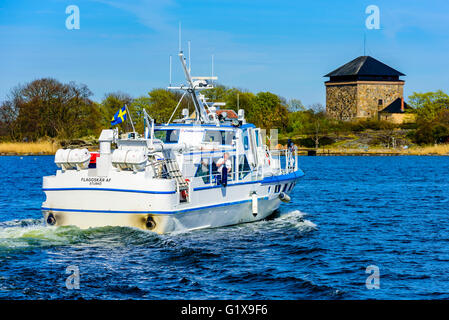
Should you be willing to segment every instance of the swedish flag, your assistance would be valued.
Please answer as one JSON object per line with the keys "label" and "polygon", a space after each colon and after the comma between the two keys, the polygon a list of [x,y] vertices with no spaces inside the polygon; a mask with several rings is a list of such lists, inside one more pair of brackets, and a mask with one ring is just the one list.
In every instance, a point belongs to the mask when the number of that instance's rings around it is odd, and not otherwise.
{"label": "swedish flag", "polygon": [[111,120],[111,126],[119,124],[125,121],[127,117],[127,111],[126,106],[124,106],[116,112]]}

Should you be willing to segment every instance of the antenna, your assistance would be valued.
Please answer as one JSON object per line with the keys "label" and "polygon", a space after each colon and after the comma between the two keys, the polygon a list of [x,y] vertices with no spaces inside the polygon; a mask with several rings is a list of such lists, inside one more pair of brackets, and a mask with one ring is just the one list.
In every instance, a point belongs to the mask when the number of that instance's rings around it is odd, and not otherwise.
{"label": "antenna", "polygon": [[364,31],[364,56],[366,56],[366,34]]}
{"label": "antenna", "polygon": [[179,28],[178,32],[179,42],[179,52],[183,51],[182,50],[181,43],[181,22],[179,22]]}
{"label": "antenna", "polygon": [[172,85],[172,57],[170,54],[169,59],[169,82],[171,88]]}
{"label": "antenna", "polygon": [[[211,64],[212,62],[211,67],[211,75],[212,79],[214,75],[214,56],[212,53],[211,58]],[[213,84],[213,79],[210,81],[212,81]]]}
{"label": "antenna", "polygon": [[190,73],[191,70],[191,58],[190,51],[191,43],[192,42],[188,41],[188,52],[189,66],[188,68]]}

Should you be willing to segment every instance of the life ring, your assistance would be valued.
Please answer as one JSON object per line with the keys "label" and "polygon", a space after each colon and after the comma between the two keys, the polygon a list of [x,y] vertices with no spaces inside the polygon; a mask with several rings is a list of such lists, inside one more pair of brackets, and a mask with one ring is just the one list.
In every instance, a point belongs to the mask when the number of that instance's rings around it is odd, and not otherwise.
{"label": "life ring", "polygon": [[[181,195],[183,199],[187,199],[188,197],[188,189],[184,189],[186,190],[181,190]],[[190,181],[189,179],[185,179],[185,180],[189,185]]]}

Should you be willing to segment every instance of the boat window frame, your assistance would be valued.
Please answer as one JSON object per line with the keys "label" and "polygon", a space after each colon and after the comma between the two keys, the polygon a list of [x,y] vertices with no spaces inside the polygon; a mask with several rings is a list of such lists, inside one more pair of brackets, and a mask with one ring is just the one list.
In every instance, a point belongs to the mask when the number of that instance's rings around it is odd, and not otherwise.
{"label": "boat window frame", "polygon": [[[154,131],[154,138],[157,139],[161,140],[164,144],[175,144],[179,142],[181,130],[178,128],[155,128]],[[165,138],[165,141],[157,137],[156,136],[156,132],[161,132],[163,131],[169,131],[174,132],[172,131],[177,131],[177,140],[175,141],[169,141],[167,142]],[[166,136],[167,138],[167,133]]]}
{"label": "boat window frame", "polygon": [[287,192],[287,188],[289,184],[287,182],[282,189],[282,192]]}
{"label": "boat window frame", "polygon": [[255,129],[254,131],[255,133],[255,137],[256,147],[260,147],[260,134],[259,129]]}
{"label": "boat window frame", "polygon": [[[217,143],[218,145],[227,146],[232,146],[233,139],[234,141],[236,137],[236,131],[234,130],[211,129],[206,129],[203,134],[202,143]],[[221,137],[221,141],[206,141],[206,139],[208,132],[212,132],[210,131],[217,133],[215,132],[219,132]],[[228,134],[232,135],[231,139],[230,140],[227,136]],[[228,140],[230,141],[225,141]],[[228,142],[230,143],[225,143]]]}
{"label": "boat window frame", "polygon": [[[202,178],[203,182],[207,185],[214,184],[217,182],[217,176],[221,176],[221,170],[217,166],[217,162],[224,157],[224,154],[228,152],[222,152],[219,156],[215,155],[211,155],[202,157],[201,158],[200,162],[193,164],[196,168],[193,178]],[[228,172],[228,181],[235,181],[235,169],[234,171],[236,155],[234,153],[230,153],[229,158],[231,162],[231,167]],[[208,166],[208,170],[203,173],[205,174],[199,175],[200,170],[202,170],[202,163],[206,158],[209,162]]]}
{"label": "boat window frame", "polygon": [[[251,172],[251,167],[247,158],[246,154],[240,154],[239,157],[239,163],[238,174],[239,180],[242,180],[248,176]],[[245,163],[247,167],[245,169]],[[243,159],[243,161],[240,160]],[[249,170],[244,170],[247,169]]]}

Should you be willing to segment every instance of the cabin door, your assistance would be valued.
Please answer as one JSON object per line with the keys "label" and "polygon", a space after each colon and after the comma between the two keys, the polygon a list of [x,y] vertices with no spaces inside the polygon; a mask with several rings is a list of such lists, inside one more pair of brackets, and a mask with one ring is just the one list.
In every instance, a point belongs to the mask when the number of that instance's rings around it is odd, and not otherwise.
{"label": "cabin door", "polygon": [[250,149],[254,162],[255,168],[257,168],[259,163],[257,148],[256,131],[256,129],[249,128],[248,130],[249,140]]}

